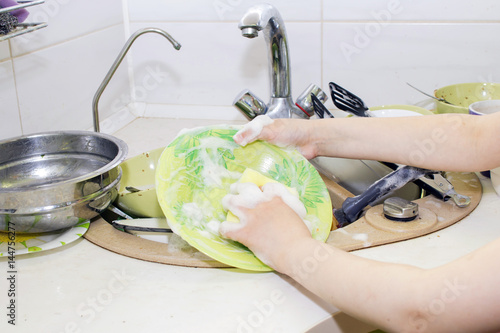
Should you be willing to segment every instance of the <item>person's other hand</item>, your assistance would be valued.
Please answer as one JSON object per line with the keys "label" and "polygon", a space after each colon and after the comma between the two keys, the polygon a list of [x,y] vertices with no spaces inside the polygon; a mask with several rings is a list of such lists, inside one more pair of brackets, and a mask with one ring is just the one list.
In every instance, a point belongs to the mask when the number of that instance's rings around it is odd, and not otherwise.
{"label": "person's other hand", "polygon": [[[227,222],[223,222],[219,230],[224,237],[232,239],[241,243],[248,247],[258,258],[271,267],[281,272],[289,249],[304,239],[310,239],[311,235],[309,230],[299,215],[289,205],[285,203],[281,196],[274,196],[270,198],[262,199],[258,197],[255,204],[247,200],[245,190],[241,193],[235,194],[230,194],[224,197],[223,202],[224,207],[230,210],[240,219],[240,223]],[[248,194],[260,196],[256,191],[250,190]]]}
{"label": "person's other hand", "polygon": [[306,159],[311,159],[317,156],[317,148],[310,138],[309,130],[311,121],[295,119],[272,119],[265,115],[257,117],[247,124],[239,131],[235,134],[233,138],[236,143],[243,146],[257,140],[263,140],[281,147],[292,146],[297,148]]}

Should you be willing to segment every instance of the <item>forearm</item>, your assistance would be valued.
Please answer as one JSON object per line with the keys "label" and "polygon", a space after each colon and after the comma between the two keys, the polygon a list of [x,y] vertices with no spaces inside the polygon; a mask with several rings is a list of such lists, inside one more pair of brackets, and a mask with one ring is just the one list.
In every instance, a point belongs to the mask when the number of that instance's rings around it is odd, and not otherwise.
{"label": "forearm", "polygon": [[309,239],[300,244],[296,244],[285,260],[279,263],[277,269],[288,275],[309,290],[337,307],[345,313],[383,329],[392,330],[402,332],[412,324],[411,317],[411,312],[418,307],[416,294],[419,290],[415,287],[422,284],[422,277],[426,271],[415,267],[377,262],[358,257],[315,240]]}
{"label": "forearm", "polygon": [[309,238],[296,242],[285,255],[281,255],[282,260],[277,260],[276,269],[290,276],[306,288],[348,314],[385,330],[399,332],[482,332],[498,330],[500,322],[500,310],[498,306],[500,299],[500,291],[496,288],[500,271],[500,266],[496,265],[498,254],[500,250],[500,239],[464,257],[443,266],[428,270],[406,265],[378,262],[356,256]]}
{"label": "forearm", "polygon": [[[311,121],[306,125],[310,140],[314,143],[317,155],[349,158],[377,160],[417,166],[430,169],[453,171],[478,171],[492,168],[500,165],[500,145],[494,143],[500,141],[500,129],[493,127],[495,123],[492,118],[452,114],[423,117],[381,118],[347,118]],[[499,118],[500,114],[492,116]]]}

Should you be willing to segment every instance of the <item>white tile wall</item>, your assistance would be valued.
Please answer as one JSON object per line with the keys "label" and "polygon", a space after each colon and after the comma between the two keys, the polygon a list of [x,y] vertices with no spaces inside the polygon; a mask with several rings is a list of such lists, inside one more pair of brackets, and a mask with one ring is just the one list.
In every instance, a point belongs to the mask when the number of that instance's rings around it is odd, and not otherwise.
{"label": "white tile wall", "polygon": [[[119,25],[97,32],[32,53],[14,58],[23,131],[28,133],[52,130],[84,129],[92,126],[92,106],[91,102],[96,91],[109,68],[122,46],[123,29]],[[124,107],[127,100],[129,88],[126,67],[122,67],[117,72],[103,94],[99,106],[101,117],[104,118]],[[123,101],[121,97],[122,93],[125,97]]]}
{"label": "white tile wall", "polygon": [[0,61],[2,61],[8,59],[10,56],[10,52],[9,43],[7,42],[3,42],[5,43],[0,43]]}
{"label": "white tile wall", "polygon": [[436,21],[440,22],[447,21],[481,21],[488,20],[499,21],[500,3],[496,0],[479,0],[474,2],[461,0],[421,0],[417,1],[407,0],[358,0],[354,1],[330,0],[323,0],[323,19],[329,21],[333,20],[338,21],[363,21],[367,20],[398,21]]}
{"label": "white tile wall", "polygon": [[[267,56],[267,49],[263,38],[247,39],[242,37],[236,23],[216,22],[210,24],[210,29],[206,29],[207,23],[198,22],[184,23],[173,22],[169,23],[155,22],[154,26],[164,29],[184,46],[176,52],[168,42],[161,37],[144,35],[132,51],[135,85],[139,93],[136,100],[150,104],[216,106],[230,106],[238,93],[245,88],[249,88],[264,100],[268,100],[270,96]],[[321,28],[319,23],[310,23],[292,22],[287,27],[290,44],[293,95],[297,96],[312,82],[321,83],[320,63],[321,59]],[[135,30],[148,25],[143,23],[132,23],[131,28]],[[227,112],[227,117],[232,117],[235,111],[231,107]],[[300,52],[306,48],[309,52]],[[182,117],[181,112],[177,116]]]}
{"label": "white tile wall", "polygon": [[[0,92],[0,139],[36,132],[72,129],[86,129],[92,126],[92,113],[91,104],[93,96],[99,85],[124,43],[124,14],[121,0],[72,0],[47,0],[44,4],[28,8],[30,12],[29,22],[48,22],[48,27],[0,43],[0,71],[2,88]],[[100,107],[103,118],[121,109],[127,104],[129,92],[127,67],[126,63],[117,73],[102,97]]]}
{"label": "white tile wall", "polygon": [[282,0],[259,1],[251,0],[192,0],[188,1],[178,0],[128,0],[131,21],[142,21],[151,22],[166,21],[187,22],[196,21],[203,22],[226,21],[238,21],[245,12],[247,8],[259,3],[270,3],[276,6],[280,10],[281,16],[287,20],[309,21],[313,20],[317,21],[321,19],[321,0],[296,1]]}
{"label": "white tile wall", "polygon": [[22,134],[21,124],[19,116],[19,112],[17,102],[17,94],[11,89],[14,85],[14,75],[11,61],[0,62],[0,78],[1,76],[0,85],[0,139],[18,136]]}
{"label": "white tile wall", "polygon": [[122,0],[74,0],[70,1],[66,0],[46,0],[44,4],[35,6],[28,8],[30,14],[27,21],[32,22],[47,22],[48,26],[39,32],[27,34],[12,39],[12,47],[14,56],[20,55],[71,40],[79,36],[81,36],[122,23],[123,19]]}
{"label": "white tile wall", "polygon": [[414,23],[410,24],[396,23],[379,27],[378,33],[366,34],[368,23],[324,23],[323,73],[324,77],[323,87],[327,87],[328,81],[334,81],[362,98],[368,106],[388,104],[414,104],[427,98],[406,85],[406,81],[432,94],[434,89],[450,84],[466,82],[496,81],[500,82],[500,59],[496,55],[500,54],[500,43],[488,43],[486,36],[500,36],[500,24],[486,23]]}
{"label": "white tile wall", "polygon": [[[124,62],[103,95],[100,105],[101,118],[109,129],[136,116],[243,119],[231,105],[235,95],[244,88],[249,88],[265,101],[269,98],[267,51],[262,35],[252,41],[242,37],[237,27],[238,21],[248,7],[261,1],[239,0],[71,0],[47,0],[45,4],[31,8],[30,21],[47,20],[49,27],[30,34],[0,43],[1,105],[0,139],[36,131],[63,129],[87,129],[91,127],[91,102],[94,93],[130,33],[142,27],[155,26],[166,30],[184,46],[177,52],[161,36],[143,36],[132,46],[130,62]],[[480,0],[473,2],[463,0],[421,1],[399,0],[287,0],[267,0],[277,7],[285,20],[290,50],[293,98],[297,96],[311,82],[319,84],[328,91],[328,81],[334,81],[358,94],[370,105],[401,103],[416,104],[427,99],[404,84],[409,82],[431,93],[437,87],[453,83],[476,81],[500,81],[499,47],[500,17],[500,3],[496,0]]]}

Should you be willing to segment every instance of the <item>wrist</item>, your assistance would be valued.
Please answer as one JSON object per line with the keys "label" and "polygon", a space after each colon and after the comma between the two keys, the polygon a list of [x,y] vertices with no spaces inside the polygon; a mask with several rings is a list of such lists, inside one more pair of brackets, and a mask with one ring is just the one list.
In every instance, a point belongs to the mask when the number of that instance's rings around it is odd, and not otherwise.
{"label": "wrist", "polygon": [[305,237],[291,244],[288,249],[283,249],[281,254],[276,262],[276,270],[293,278],[295,278],[298,274],[299,278],[308,268],[308,265],[315,260],[315,252],[317,252],[318,246],[322,246],[321,242],[310,237]]}
{"label": "wrist", "polygon": [[328,149],[331,149],[332,140],[330,138],[332,131],[334,131],[333,123],[333,119],[330,120],[323,119],[319,120],[313,120],[309,121],[309,125],[307,129],[308,145],[311,147],[314,157],[320,156],[324,156],[328,155]]}

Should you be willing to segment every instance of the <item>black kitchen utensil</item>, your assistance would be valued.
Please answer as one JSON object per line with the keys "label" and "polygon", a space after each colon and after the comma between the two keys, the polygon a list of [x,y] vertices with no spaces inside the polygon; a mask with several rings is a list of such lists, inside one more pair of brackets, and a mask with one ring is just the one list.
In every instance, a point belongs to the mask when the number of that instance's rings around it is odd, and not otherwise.
{"label": "black kitchen utensil", "polygon": [[[147,219],[155,220],[155,218],[143,218],[145,219],[121,220],[115,220],[109,223],[117,229],[125,232],[136,231],[146,232],[159,233],[172,233],[172,230],[169,228],[165,228],[145,226],[139,225],[141,224],[139,221],[143,222],[149,220]],[[137,220],[137,225],[130,225],[130,223],[136,222]]]}
{"label": "black kitchen utensil", "polygon": [[371,116],[367,113],[368,109],[362,100],[362,99],[355,95],[338,85],[330,81],[329,85],[332,99],[334,103],[339,109],[360,117],[368,117]]}
{"label": "black kitchen utensil", "polygon": [[315,95],[311,93],[311,98],[314,109],[314,111],[318,116],[320,118],[324,118],[325,114],[326,113],[330,118],[334,118],[334,117],[319,99]]}
{"label": "black kitchen utensil", "polygon": [[343,227],[349,225],[357,219],[364,208],[383,197],[402,187],[408,183],[426,175],[438,173],[438,171],[436,171],[409,166],[402,166],[376,182],[369,187],[366,191],[359,195],[354,197],[348,198],[344,201],[340,209],[334,209],[334,215],[338,223],[338,227]]}

